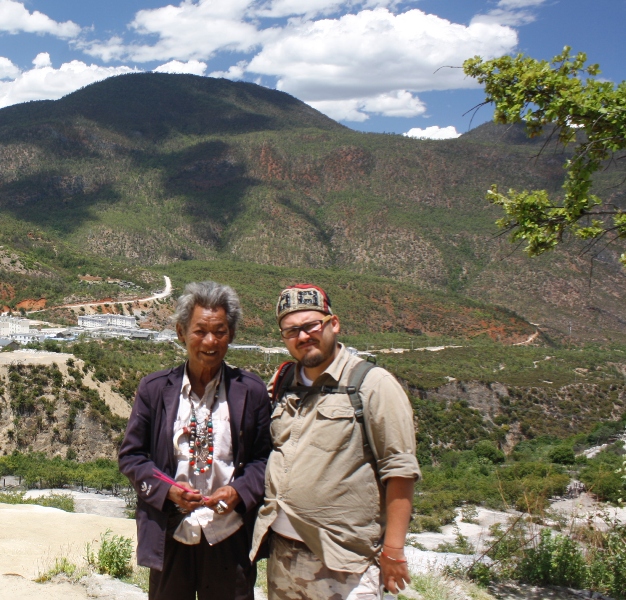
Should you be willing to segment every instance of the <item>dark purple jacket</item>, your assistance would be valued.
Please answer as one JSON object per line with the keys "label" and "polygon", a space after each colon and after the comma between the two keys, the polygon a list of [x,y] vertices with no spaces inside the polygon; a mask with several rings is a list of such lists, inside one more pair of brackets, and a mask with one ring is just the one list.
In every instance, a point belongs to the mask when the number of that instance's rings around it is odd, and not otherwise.
{"label": "dark purple jacket", "polygon": [[[143,378],[138,388],[133,407],[119,454],[120,471],[129,478],[138,495],[136,515],[138,534],[137,560],[139,565],[162,570],[168,517],[172,504],[167,498],[170,485],[154,477],[153,471],[155,467],[173,478],[176,471],[173,444],[173,429],[178,409],[184,371],[184,365],[175,368],[154,373]],[[225,366],[224,379],[230,418],[235,469],[233,485],[242,500],[235,510],[241,513],[250,539],[258,506],[263,499],[265,468],[271,445],[269,429],[270,419],[270,403],[265,385],[259,377],[249,372]]]}

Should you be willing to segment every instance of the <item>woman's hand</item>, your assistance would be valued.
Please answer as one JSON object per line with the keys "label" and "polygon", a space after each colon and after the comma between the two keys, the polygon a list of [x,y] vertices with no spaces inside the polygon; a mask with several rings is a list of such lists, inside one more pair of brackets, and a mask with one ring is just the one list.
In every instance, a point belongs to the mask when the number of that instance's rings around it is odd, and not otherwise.
{"label": "woman's hand", "polygon": [[203,505],[203,498],[199,491],[190,488],[186,489],[182,489],[172,485],[168,493],[168,497],[179,509],[182,513],[189,513]]}
{"label": "woman's hand", "polygon": [[406,560],[403,550],[394,549],[383,546],[383,550],[379,556],[381,570],[384,587],[393,594],[397,594],[405,588],[406,584],[410,583],[410,577]]}
{"label": "woman's hand", "polygon": [[[237,491],[231,486],[227,485],[219,488],[210,496],[204,499],[204,505],[212,509],[219,514],[224,515],[232,512],[241,499]],[[217,506],[220,501],[227,506],[220,511]]]}

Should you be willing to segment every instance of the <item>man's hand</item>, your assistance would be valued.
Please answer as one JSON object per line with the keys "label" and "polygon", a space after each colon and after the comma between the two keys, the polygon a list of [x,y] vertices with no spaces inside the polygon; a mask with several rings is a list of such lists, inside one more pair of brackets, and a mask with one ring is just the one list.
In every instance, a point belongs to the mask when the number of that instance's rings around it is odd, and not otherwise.
{"label": "man's hand", "polygon": [[394,595],[403,590],[410,581],[410,577],[405,556],[403,550],[392,549],[384,546],[379,558],[382,575],[382,580],[385,588]]}
{"label": "man's hand", "polygon": [[182,489],[176,486],[172,485],[167,496],[173,503],[177,505],[181,512],[189,513],[203,505],[203,501],[202,496],[199,491],[190,488],[186,489]]}
{"label": "man's hand", "polygon": [[392,593],[397,593],[404,588],[411,581],[404,553],[405,539],[411,514],[414,485],[413,479],[393,477],[387,480],[386,487],[387,525],[382,551],[380,555],[380,563],[384,586]]}
{"label": "man's hand", "polygon": [[[227,485],[219,488],[210,496],[205,498],[204,505],[215,510],[220,514],[223,515],[230,513],[237,505],[241,500],[237,491],[231,486]],[[228,506],[220,512],[216,510],[217,505],[221,501],[223,502]]]}

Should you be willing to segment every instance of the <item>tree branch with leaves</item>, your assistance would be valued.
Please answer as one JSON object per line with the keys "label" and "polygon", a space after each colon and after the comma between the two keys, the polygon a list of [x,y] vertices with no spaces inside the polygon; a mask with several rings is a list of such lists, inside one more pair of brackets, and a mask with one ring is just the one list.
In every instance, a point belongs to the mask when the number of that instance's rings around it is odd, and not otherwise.
{"label": "tree branch with leaves", "polygon": [[[464,73],[484,85],[486,96],[484,104],[495,104],[494,121],[503,124],[524,123],[529,137],[536,137],[549,130],[549,139],[574,150],[565,163],[566,178],[561,199],[551,199],[546,190],[520,191],[510,190],[504,195],[494,185],[488,193],[488,201],[503,207],[506,216],[498,221],[499,226],[510,231],[512,242],[526,242],[526,252],[533,257],[557,246],[567,231],[593,245],[608,236],[610,242],[626,236],[626,214],[623,210],[591,193],[593,175],[612,160],[626,157],[622,152],[626,149],[626,81],[618,85],[598,79],[600,72],[598,64],[586,65],[587,57],[583,52],[572,56],[570,47],[565,47],[562,53],[550,61],[539,61],[521,54],[488,60],[477,57],[464,61]],[[626,252],[620,256],[626,266]]]}

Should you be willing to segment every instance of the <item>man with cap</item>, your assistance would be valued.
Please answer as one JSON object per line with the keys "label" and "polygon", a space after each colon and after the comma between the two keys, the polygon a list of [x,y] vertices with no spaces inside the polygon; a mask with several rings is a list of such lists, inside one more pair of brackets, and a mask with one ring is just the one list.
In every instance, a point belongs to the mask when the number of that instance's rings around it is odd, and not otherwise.
{"label": "man with cap", "polygon": [[[273,450],[267,464],[264,502],[256,522],[251,555],[255,557],[262,542],[269,534],[270,554],[268,566],[269,600],[372,600],[381,598],[383,588],[397,594],[410,580],[403,549],[411,512],[414,483],[420,474],[415,454],[415,436],[412,408],[402,388],[393,376],[382,368],[363,369],[361,360],[336,341],[341,327],[325,291],[311,284],[301,284],[282,290],[276,309],[279,327],[286,346],[296,363],[288,387],[281,378],[286,370],[284,364],[269,384],[274,402],[271,427]],[[354,384],[356,371],[361,373],[359,385]]]}

